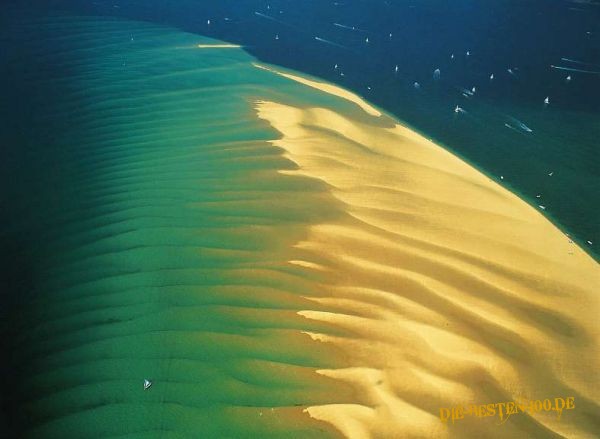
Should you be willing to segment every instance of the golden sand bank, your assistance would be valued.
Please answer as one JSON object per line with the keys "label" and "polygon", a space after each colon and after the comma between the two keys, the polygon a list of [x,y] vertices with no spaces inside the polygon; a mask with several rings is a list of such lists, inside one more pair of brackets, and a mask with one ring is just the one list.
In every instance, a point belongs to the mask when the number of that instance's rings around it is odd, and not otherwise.
{"label": "golden sand bank", "polygon": [[[600,390],[597,370],[600,366],[599,288],[600,266],[545,217],[521,199],[451,153],[380,112],[354,94],[337,87],[282,72],[274,73],[355,103],[365,112],[360,119],[343,114],[332,108],[306,108],[286,102],[256,102],[257,114],[282,135],[275,142],[299,168],[289,173],[323,180],[347,211],[342,220],[312,226],[308,238],[296,244],[297,256],[289,263],[328,274],[318,297],[308,297],[320,311],[308,309],[298,313],[308,319],[334,325],[356,336],[344,337],[323,333],[309,333],[315,341],[341,349],[347,356],[347,367],[317,371],[354,387],[355,399],[341,404],[308,407],[309,416],[330,423],[349,438],[393,437],[593,437],[599,432]],[[472,416],[444,423],[440,419],[440,408],[574,396],[575,408],[558,417],[556,412],[522,412],[508,417]]]}

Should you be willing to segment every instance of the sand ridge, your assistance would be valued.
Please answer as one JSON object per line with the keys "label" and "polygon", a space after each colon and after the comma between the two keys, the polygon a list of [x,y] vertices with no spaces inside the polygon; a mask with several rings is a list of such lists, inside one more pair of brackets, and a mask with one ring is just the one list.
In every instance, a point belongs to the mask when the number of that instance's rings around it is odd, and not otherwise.
{"label": "sand ridge", "polygon": [[304,85],[308,86],[329,94],[336,96],[354,103],[357,105],[369,115],[379,117],[383,114],[373,106],[354,93],[347,90],[341,87],[328,83],[314,80],[277,69],[256,63],[252,64],[257,68],[262,69]]}
{"label": "sand ridge", "polygon": [[[359,400],[306,408],[312,417],[332,423],[347,437],[553,437],[557,434],[572,437],[592,437],[595,430],[594,413],[598,413],[600,388],[595,372],[600,364],[600,335],[596,321],[600,305],[596,289],[600,282],[600,269],[595,261],[531,206],[463,161],[398,122],[390,128],[341,114],[331,108],[308,108],[272,101],[258,101],[255,106],[259,116],[281,133],[281,139],[274,141],[299,168],[285,173],[313,177],[326,183],[336,199],[342,202],[348,215],[340,221],[312,226],[309,239],[296,244],[331,273],[330,281],[321,285],[321,296],[308,298],[331,311],[303,310],[299,314],[313,321],[328,322],[358,335],[354,338],[314,333],[313,339],[345,350],[351,359],[348,367],[317,372],[355,386]],[[575,396],[580,406],[559,421],[547,414],[514,416],[500,428],[489,419],[473,419],[448,428],[440,422],[438,408],[523,398],[564,396]],[[310,256],[304,266],[310,269]]]}
{"label": "sand ridge", "polygon": [[[351,93],[313,79],[298,82],[296,73],[286,77],[252,66],[253,59],[240,48],[195,50],[198,43],[222,44],[165,27],[109,18],[49,16],[45,13],[4,30],[19,44],[12,77],[38,113],[51,119],[48,131],[35,129],[20,132],[13,149],[26,151],[12,173],[40,181],[14,192],[15,236],[30,236],[34,283],[30,301],[6,323],[10,342],[7,358],[15,373],[4,390],[26,437],[299,437],[552,437],[555,431],[571,437],[591,436],[597,417],[597,335],[592,324],[598,306],[591,286],[597,283],[597,267],[535,210],[434,144],[403,127]],[[446,429],[436,417],[441,405],[503,401],[514,395],[537,397],[575,395],[577,408],[562,419],[515,417],[500,428],[490,418]],[[143,390],[143,379],[152,380],[151,389]]]}

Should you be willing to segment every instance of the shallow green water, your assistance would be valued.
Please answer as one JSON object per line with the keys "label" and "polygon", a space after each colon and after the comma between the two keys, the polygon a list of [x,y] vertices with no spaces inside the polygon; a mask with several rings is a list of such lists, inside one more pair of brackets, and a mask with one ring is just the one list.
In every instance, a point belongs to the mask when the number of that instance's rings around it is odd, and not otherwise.
{"label": "shallow green water", "polygon": [[[270,141],[279,135],[257,119],[252,105],[256,99],[290,100],[296,104],[324,105],[355,113],[356,106],[252,67],[253,59],[240,49],[200,50],[195,45],[210,40],[159,26],[113,19],[56,16],[15,20],[3,33],[2,77],[6,93],[0,108],[4,160],[0,163],[2,200],[0,242],[4,251],[0,275],[8,281],[3,299],[2,350],[8,357],[3,366],[3,431],[31,437],[325,437],[337,435],[328,425],[310,420],[301,409],[314,404],[354,402],[361,397],[342,385],[314,373],[315,369],[344,366],[340,353],[322,347],[300,331],[338,332],[296,315],[298,310],[319,308],[304,297],[319,295],[320,274],[286,263],[292,259],[302,259],[302,251],[291,246],[305,237],[309,226],[344,215],[323,184],[311,179],[277,173],[294,167]],[[514,164],[513,173],[526,172],[526,164]],[[151,389],[143,391],[143,379],[153,380]],[[538,164],[535,171],[544,174],[543,164]]]}
{"label": "shallow green water", "polygon": [[[469,0],[374,1],[354,0],[338,1],[306,0],[302,2],[243,0],[181,0],[174,2],[159,0],[98,1],[46,0],[34,8],[65,9],[92,15],[109,15],[166,24],[195,33],[243,44],[247,51],[263,61],[320,77],[354,91],[417,129],[467,160],[499,183],[516,192],[566,232],[597,260],[600,255],[600,196],[600,160],[597,152],[600,133],[600,83],[597,75],[571,71],[572,81],[566,81],[567,71],[551,69],[550,65],[599,69],[600,8],[594,0],[579,3],[511,0],[476,2]],[[533,130],[530,134],[506,127],[517,118]],[[476,86],[476,96],[465,98],[460,91]],[[469,115],[459,118],[453,111],[456,105],[462,106]],[[435,68],[441,69],[441,78],[436,82],[432,76]],[[315,39],[316,35],[339,45],[327,44]],[[550,98],[550,106],[543,106],[545,96]],[[416,81],[421,85],[417,91],[413,85]],[[576,62],[563,62],[563,56]]]}
{"label": "shallow green water", "polygon": [[[7,31],[10,62],[1,73],[11,84],[9,105],[3,105],[3,143],[7,145],[2,196],[10,208],[3,210],[4,275],[12,280],[9,293],[15,295],[3,325],[4,350],[12,356],[5,366],[4,401],[6,430],[34,437],[285,437],[320,437],[336,434],[328,425],[311,421],[301,410],[308,405],[348,401],[348,390],[313,371],[340,363],[335,351],[325,351],[298,330],[332,331],[295,314],[298,309],[316,308],[302,297],[316,294],[317,277],[285,263],[295,256],[290,244],[303,238],[309,225],[341,214],[323,186],[310,179],[279,174],[275,171],[294,167],[269,141],[278,135],[256,118],[252,106],[255,99],[296,95],[296,102],[332,100],[251,66],[252,59],[240,49],[202,50],[195,48],[202,38],[153,25],[98,18],[55,17],[17,22]],[[143,379],[153,380],[150,390],[142,390]]]}

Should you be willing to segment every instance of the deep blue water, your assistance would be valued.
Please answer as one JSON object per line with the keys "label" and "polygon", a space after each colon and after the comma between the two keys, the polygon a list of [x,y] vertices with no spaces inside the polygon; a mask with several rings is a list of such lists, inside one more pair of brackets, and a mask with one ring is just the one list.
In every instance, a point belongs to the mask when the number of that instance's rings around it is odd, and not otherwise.
{"label": "deep blue water", "polygon": [[[413,0],[409,1],[377,0],[218,0],[151,1],[133,0],[54,0],[43,4],[49,10],[67,9],[92,15],[112,15],[167,24],[189,31],[241,44],[260,59],[321,77],[350,88],[447,147],[528,200],[534,206],[543,205],[547,216],[564,229],[574,234],[582,245],[597,258],[600,253],[600,161],[598,157],[600,133],[600,74],[552,69],[551,65],[600,73],[600,3],[596,0],[558,1],[493,0],[484,2],[472,0]],[[434,69],[440,69],[440,80],[434,81]],[[475,94],[464,96],[464,89],[471,91],[475,86]],[[454,113],[456,106],[463,108],[467,113]]]}

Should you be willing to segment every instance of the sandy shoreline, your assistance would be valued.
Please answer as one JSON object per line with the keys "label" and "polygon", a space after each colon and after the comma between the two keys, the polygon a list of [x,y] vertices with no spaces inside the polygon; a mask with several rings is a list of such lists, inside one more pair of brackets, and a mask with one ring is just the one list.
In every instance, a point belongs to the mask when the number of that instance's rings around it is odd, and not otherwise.
{"label": "sandy shoreline", "polygon": [[[16,162],[6,170],[20,184],[11,189],[11,229],[6,268],[15,270],[15,295],[24,299],[4,323],[11,384],[2,396],[18,437],[154,437],[161,435],[200,437],[330,438],[343,437],[521,437],[592,436],[598,429],[598,334],[593,326],[598,306],[593,288],[598,280],[598,266],[531,207],[449,153],[402,126],[356,95],[339,87],[283,70],[255,68],[254,58],[235,45],[152,24],[109,18],[26,14],[22,23],[5,29],[18,54],[11,68],[15,102],[40,103],[32,128],[25,131],[21,111],[7,113]],[[513,417],[501,427],[494,418],[469,419],[448,428],[439,421],[439,407],[505,401],[521,396],[534,398],[575,396],[576,408],[558,421],[546,414]]]}
{"label": "sandy shoreline", "polygon": [[[331,272],[330,282],[322,286],[322,297],[309,299],[332,310],[328,312],[306,310],[298,313],[308,319],[330,323],[360,335],[354,339],[312,333],[313,339],[344,349],[352,360],[349,368],[321,370],[322,374],[353,385],[363,400],[353,403],[308,407],[309,415],[332,424],[348,437],[516,437],[521,434],[547,438],[557,434],[573,437],[592,437],[596,427],[592,414],[598,410],[600,388],[594,371],[599,367],[600,335],[596,322],[600,303],[594,286],[600,285],[600,269],[595,261],[531,206],[452,154],[398,123],[389,129],[364,120],[358,121],[328,108],[302,108],[282,103],[261,101],[256,104],[258,114],[283,136],[273,144],[285,150],[287,158],[298,164],[298,171],[284,171],[325,181],[348,214],[342,221],[312,226],[308,239],[297,244],[309,256],[301,263],[308,269],[318,260],[318,269]],[[438,408],[485,401],[574,395],[580,406],[561,421],[545,414],[516,416],[500,428],[484,418],[447,428],[440,422]],[[326,88],[321,90],[356,103],[373,118],[388,117],[367,112],[368,103],[355,101],[360,98]],[[318,82],[310,81],[309,87],[321,88]],[[276,73],[297,81],[292,75]]]}

